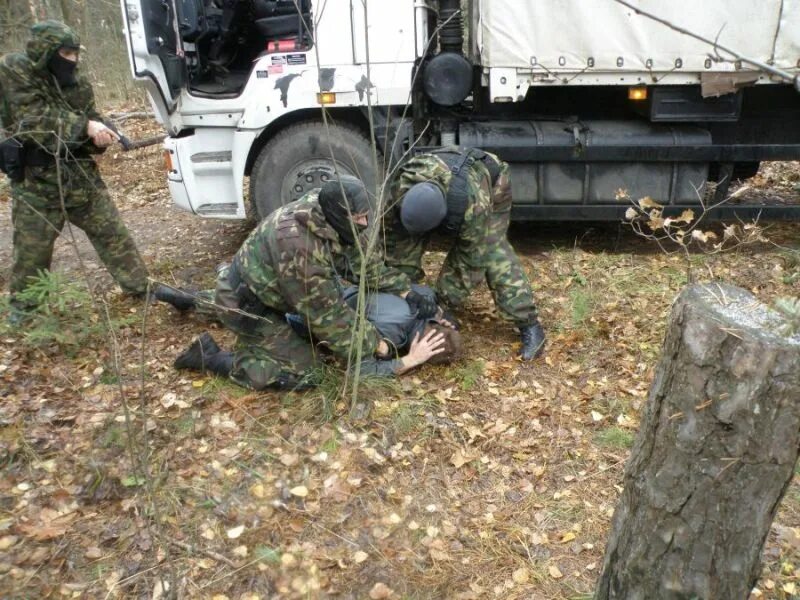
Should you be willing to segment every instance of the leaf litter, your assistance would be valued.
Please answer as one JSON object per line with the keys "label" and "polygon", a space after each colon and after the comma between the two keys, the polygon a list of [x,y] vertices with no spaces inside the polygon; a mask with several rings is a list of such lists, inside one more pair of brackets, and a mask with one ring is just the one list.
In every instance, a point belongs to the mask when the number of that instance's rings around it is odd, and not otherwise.
{"label": "leaf litter", "polygon": [[[686,279],[680,259],[662,255],[637,238],[574,230],[554,232],[544,226],[534,235],[511,234],[531,278],[549,339],[545,359],[527,365],[517,361],[515,331],[499,323],[486,287],[475,293],[462,317],[465,343],[472,353],[462,365],[425,368],[378,395],[370,419],[351,423],[341,402],[332,421],[325,422],[313,394],[252,394],[216,379],[189,379],[171,369],[171,361],[205,325],[160,305],[150,308],[145,365],[141,365],[141,327],[127,326],[118,331],[122,371],[101,341],[72,357],[28,352],[12,335],[0,341],[0,439],[4,471],[0,483],[0,590],[6,594],[114,597],[179,595],[230,599],[336,597],[568,598],[592,593],[629,448],[652,379],[670,303]],[[147,176],[132,176],[128,155],[104,156],[100,165],[155,277],[184,284],[210,285],[215,264],[229,257],[247,233],[245,226],[196,219],[172,210],[163,182],[159,151],[142,150],[136,158]],[[765,246],[696,259],[714,276],[755,291],[761,300],[796,294],[792,267],[781,250]],[[795,482],[789,490],[764,551],[764,572],[753,597],[779,599],[795,593],[800,570],[800,489]],[[798,225],[784,225],[771,232],[777,244],[798,246]],[[119,296],[111,297],[111,310],[124,313],[142,308]],[[63,246],[57,254],[56,268],[75,271]],[[425,258],[430,273],[442,259],[441,251]],[[213,335],[229,346],[231,335],[216,328]],[[111,287],[101,268],[96,278]],[[120,392],[131,409],[126,416]]]}

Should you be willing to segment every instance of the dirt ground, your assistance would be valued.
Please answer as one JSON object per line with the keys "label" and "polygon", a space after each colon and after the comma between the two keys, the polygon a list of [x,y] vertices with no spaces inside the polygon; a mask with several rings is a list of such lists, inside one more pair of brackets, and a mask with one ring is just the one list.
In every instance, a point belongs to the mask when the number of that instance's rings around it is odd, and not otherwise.
{"label": "dirt ground", "polygon": [[[31,345],[20,332],[5,331],[0,339],[0,589],[2,597],[162,598],[167,587],[187,598],[427,598],[590,599],[629,453],[659,354],[671,301],[687,281],[686,260],[667,254],[621,225],[518,225],[510,237],[530,274],[549,339],[545,357],[526,365],[516,360],[517,334],[498,320],[485,287],[477,292],[461,316],[469,356],[456,366],[426,367],[395,382],[362,386],[361,397],[373,403],[368,419],[350,419],[346,399],[331,400],[335,379],[321,390],[293,394],[251,393],[215,378],[176,372],[171,361],[207,324],[161,305],[148,307],[109,291],[109,315],[118,326],[113,344],[103,335],[88,335],[77,348],[68,343]],[[172,208],[165,183],[159,147],[129,153],[109,152],[100,160],[107,183],[156,280],[200,287],[210,285],[215,265],[230,258],[249,230],[245,223],[203,220]],[[800,224],[768,226],[766,241],[719,254],[695,253],[689,261],[698,280],[723,280],[750,290],[765,302],[799,293]],[[800,487],[795,481],[787,493],[765,547],[763,574],[752,598],[793,598],[800,583]],[[798,165],[788,164],[767,167],[742,193],[797,201]],[[6,188],[0,192],[0,282],[6,285],[11,253],[10,205]],[[83,279],[75,249],[64,235],[58,242],[53,267],[78,284]],[[93,281],[110,291],[115,287],[80,232],[77,247]],[[147,123],[129,123],[134,134],[153,130]],[[85,305],[89,325],[105,317]],[[229,345],[231,336],[216,328],[213,335]],[[429,273],[443,256],[433,253]]]}

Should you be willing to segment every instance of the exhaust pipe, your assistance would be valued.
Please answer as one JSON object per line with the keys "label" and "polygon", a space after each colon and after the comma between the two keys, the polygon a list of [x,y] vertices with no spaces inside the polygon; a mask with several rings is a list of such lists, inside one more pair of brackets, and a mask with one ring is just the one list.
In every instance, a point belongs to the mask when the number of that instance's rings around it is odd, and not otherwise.
{"label": "exhaust pipe", "polygon": [[473,74],[472,64],[463,56],[463,21],[461,13],[460,0],[439,0],[439,39],[440,53],[427,63],[423,76],[423,87],[426,94],[435,104],[448,107],[457,105],[467,98],[472,90]]}
{"label": "exhaust pipe", "polygon": [[460,0],[440,0],[439,18],[440,34],[440,46],[441,52],[453,52],[463,55],[463,21],[460,4]]}

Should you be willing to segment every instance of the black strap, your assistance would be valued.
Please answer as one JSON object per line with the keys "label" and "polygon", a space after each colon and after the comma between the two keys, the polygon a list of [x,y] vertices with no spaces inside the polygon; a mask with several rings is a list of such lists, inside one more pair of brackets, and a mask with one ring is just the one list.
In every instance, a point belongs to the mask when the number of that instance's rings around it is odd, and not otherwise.
{"label": "black strap", "polygon": [[55,155],[37,146],[25,145],[25,162],[26,166],[41,167],[46,167],[55,165]]}
{"label": "black strap", "polygon": [[7,138],[0,143],[0,170],[8,176],[11,181],[20,182],[24,180],[24,153],[22,144],[14,138]]}
{"label": "black strap", "polygon": [[500,174],[500,163],[487,153],[477,148],[473,148],[463,151],[450,148],[441,149],[432,152],[447,164],[453,174],[446,198],[447,206],[447,214],[440,228],[450,234],[458,234],[462,225],[468,202],[468,183],[469,169],[478,161],[483,163],[490,175],[490,187],[494,186]]}
{"label": "black strap", "polygon": [[446,198],[447,206],[447,213],[440,227],[446,234],[457,235],[463,223],[469,197],[468,188],[468,178],[469,170],[475,162],[474,150],[463,152],[456,152],[449,150],[433,152],[446,163],[452,174]]}

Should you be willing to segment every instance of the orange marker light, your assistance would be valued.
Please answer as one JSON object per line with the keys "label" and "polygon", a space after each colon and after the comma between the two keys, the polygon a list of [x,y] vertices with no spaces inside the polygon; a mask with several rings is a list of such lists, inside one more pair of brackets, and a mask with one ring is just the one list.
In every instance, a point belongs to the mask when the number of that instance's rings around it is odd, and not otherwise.
{"label": "orange marker light", "polygon": [[165,166],[168,172],[173,172],[174,170],[171,153],[169,150],[164,150],[163,153],[164,158]]}
{"label": "orange marker light", "polygon": [[642,101],[647,99],[647,87],[630,87],[628,90],[628,96],[629,100],[636,101]]}
{"label": "orange marker light", "polygon": [[323,92],[317,94],[317,99],[318,103],[322,105],[335,104],[336,102],[336,94],[332,92]]}

